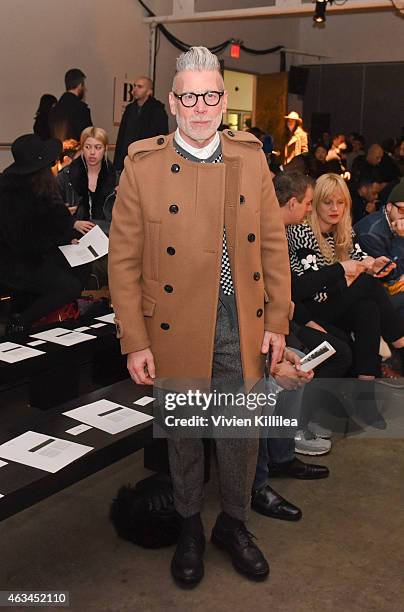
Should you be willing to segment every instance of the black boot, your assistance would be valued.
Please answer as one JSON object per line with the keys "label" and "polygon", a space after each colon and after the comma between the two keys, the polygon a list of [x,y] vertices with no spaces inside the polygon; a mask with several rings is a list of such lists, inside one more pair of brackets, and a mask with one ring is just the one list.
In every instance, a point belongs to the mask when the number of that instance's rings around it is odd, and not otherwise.
{"label": "black boot", "polygon": [[269,565],[260,550],[252,541],[254,537],[247,529],[244,523],[222,512],[218,517],[212,532],[211,540],[218,548],[226,550],[230,554],[233,565],[238,572],[253,580],[263,580],[269,575]]}
{"label": "black boot", "polygon": [[182,529],[171,565],[171,571],[174,578],[181,586],[195,586],[202,580],[204,573],[203,556],[205,548],[205,538],[200,515],[199,513],[183,520],[184,521]]}
{"label": "black boot", "polygon": [[363,380],[359,379],[354,382],[354,389],[352,397],[353,403],[353,408],[351,416],[352,420],[362,427],[365,428],[369,426],[383,431],[387,426],[386,422],[377,407],[375,395],[375,380]]}

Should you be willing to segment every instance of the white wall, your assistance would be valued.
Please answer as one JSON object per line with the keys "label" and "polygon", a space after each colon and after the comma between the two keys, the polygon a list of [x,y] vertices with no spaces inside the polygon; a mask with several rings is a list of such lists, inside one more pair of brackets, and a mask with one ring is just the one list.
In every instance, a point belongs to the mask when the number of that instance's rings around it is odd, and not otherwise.
{"label": "white wall", "polygon": [[[136,76],[148,71],[148,28],[142,24],[143,11],[136,0],[70,0],[66,3],[60,3],[53,0],[0,0],[0,142],[11,142],[19,135],[32,131],[33,118],[42,93],[52,93],[58,97],[64,92],[64,74],[69,68],[78,67],[86,73],[88,90],[87,100],[91,108],[94,123],[106,128],[113,143],[117,129],[113,127],[113,78],[127,72]],[[2,152],[0,156],[0,169],[11,160],[10,154]]]}
{"label": "white wall", "polygon": [[[309,52],[329,56],[329,59],[323,59],[321,63],[338,63],[403,61],[404,45],[404,17],[400,17],[393,11],[374,11],[374,12],[328,15],[325,25],[321,29],[313,26],[313,21],[309,16],[299,19],[299,29],[300,49]],[[317,63],[316,58],[306,58],[305,63]]]}
{"label": "white wall", "polygon": [[[63,76],[66,70],[78,66],[87,74],[88,96],[94,122],[108,130],[111,142],[115,141],[117,128],[113,127],[113,76],[138,75],[149,72],[149,29],[142,21],[144,13],[137,0],[70,0],[66,3],[58,3],[53,0],[0,0],[0,142],[10,142],[21,134],[32,130],[33,118],[41,95],[48,92],[59,96],[64,90]],[[280,44],[310,52],[329,54],[333,61],[382,61],[401,60],[404,46],[404,21],[388,11],[369,14],[328,16],[325,30],[313,30],[311,16],[300,18],[265,18],[241,21],[170,24],[168,29],[187,43],[211,46],[231,37],[242,39],[246,45],[255,48],[271,47]],[[156,97],[166,102],[174,70],[175,58],[180,52],[161,36],[157,65]],[[242,52],[239,61],[224,57],[226,68],[259,73],[277,72],[279,68],[279,55],[253,56]],[[170,12],[171,0],[145,0],[158,15]],[[10,155],[0,152],[0,169],[9,163]]]}

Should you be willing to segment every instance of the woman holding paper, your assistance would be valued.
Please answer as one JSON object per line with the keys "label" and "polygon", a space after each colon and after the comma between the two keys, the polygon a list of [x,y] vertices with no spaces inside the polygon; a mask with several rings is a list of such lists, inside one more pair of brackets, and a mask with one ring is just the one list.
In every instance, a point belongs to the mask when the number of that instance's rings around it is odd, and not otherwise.
{"label": "woman holding paper", "polygon": [[104,232],[108,234],[116,191],[116,175],[111,163],[107,157],[108,136],[104,129],[90,126],[83,130],[80,139],[81,155],[59,173],[56,178],[64,203],[73,210],[75,222],[75,229],[82,234],[87,233],[95,224],[99,225]]}
{"label": "woman holding paper", "polygon": [[79,297],[89,272],[88,265],[71,268],[57,247],[70,243],[74,237],[74,220],[61,200],[51,168],[61,152],[61,143],[57,139],[41,140],[36,134],[26,134],[16,139],[12,146],[12,153],[15,161],[3,173],[0,178],[0,281],[10,289],[22,291],[32,295],[32,301],[17,315],[13,315],[6,329],[7,333],[23,332],[29,329],[33,323],[64,305]]}

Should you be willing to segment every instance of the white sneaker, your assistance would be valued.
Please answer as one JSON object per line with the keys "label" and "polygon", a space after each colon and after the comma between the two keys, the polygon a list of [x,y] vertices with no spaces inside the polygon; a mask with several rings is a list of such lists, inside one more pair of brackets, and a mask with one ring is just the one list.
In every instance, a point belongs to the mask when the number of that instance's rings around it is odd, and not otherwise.
{"label": "white sneaker", "polygon": [[298,430],[296,433],[294,440],[295,440],[295,452],[299,454],[308,455],[314,456],[327,454],[331,449],[332,444],[330,440],[320,438],[316,438],[314,434],[309,431]]}
{"label": "white sneaker", "polygon": [[308,430],[312,433],[313,433],[316,438],[329,439],[332,437],[332,431],[329,429],[315,422],[309,422],[307,426]]}

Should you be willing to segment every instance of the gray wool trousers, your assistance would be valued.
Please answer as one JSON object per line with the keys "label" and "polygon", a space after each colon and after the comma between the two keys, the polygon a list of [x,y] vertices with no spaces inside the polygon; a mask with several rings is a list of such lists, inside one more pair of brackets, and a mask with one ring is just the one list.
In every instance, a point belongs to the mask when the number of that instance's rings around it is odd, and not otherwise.
{"label": "gray wool trousers", "polygon": [[[256,438],[214,438],[218,467],[221,509],[234,518],[246,522],[249,513],[252,485],[257,464],[258,444],[258,433]],[[186,518],[200,512],[203,500],[204,472],[204,452],[202,439],[197,438],[179,439],[168,438],[167,442],[171,477],[173,484],[174,504],[180,515]],[[234,296],[223,296],[219,300],[216,325],[211,389],[221,391],[234,391],[241,388],[243,384],[239,334]]]}

